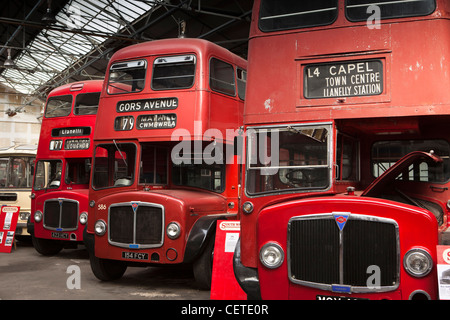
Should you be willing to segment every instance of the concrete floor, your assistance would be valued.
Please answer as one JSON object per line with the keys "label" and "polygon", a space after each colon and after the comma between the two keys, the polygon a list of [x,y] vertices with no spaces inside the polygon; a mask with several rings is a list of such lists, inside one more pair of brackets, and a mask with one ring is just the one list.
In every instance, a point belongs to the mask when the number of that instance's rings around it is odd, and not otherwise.
{"label": "concrete floor", "polygon": [[[91,271],[88,254],[83,245],[76,249],[65,249],[57,255],[50,257],[46,257],[37,253],[31,243],[17,241],[17,247],[10,253],[0,253],[0,300],[88,300],[92,299],[109,300],[209,300],[210,292],[197,289],[191,268],[185,267],[155,268],[156,267],[141,268],[129,267],[122,278],[113,282],[103,282],[97,279]],[[80,281],[73,280],[78,272]],[[72,288],[79,283],[79,288]]]}

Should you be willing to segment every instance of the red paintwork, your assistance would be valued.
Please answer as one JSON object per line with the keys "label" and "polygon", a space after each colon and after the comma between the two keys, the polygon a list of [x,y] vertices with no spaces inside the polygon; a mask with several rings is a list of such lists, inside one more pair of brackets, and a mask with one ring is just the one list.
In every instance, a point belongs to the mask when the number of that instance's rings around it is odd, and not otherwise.
{"label": "red paintwork", "polygon": [[[93,149],[92,139],[95,127],[96,115],[74,115],[73,110],[73,106],[75,102],[75,98],[78,94],[87,93],[100,92],[103,84],[103,80],[93,80],[89,81],[79,82],[64,85],[54,89],[49,94],[47,99],[52,97],[66,95],[73,95],[73,103],[71,113],[65,117],[57,117],[49,118],[43,117],[42,122],[36,161],[58,159],[62,160],[63,169],[62,176],[65,177],[66,158],[91,158]],[[61,198],[72,199],[79,202],[79,214],[88,210],[88,187],[83,188],[79,185],[67,185],[63,177],[59,188],[42,190],[31,190],[36,197],[31,200],[32,204],[32,213],[30,217],[30,222],[34,223],[34,228],[35,238],[52,239],[51,234],[53,230],[48,230],[43,227],[42,220],[39,224],[34,221],[34,212],[38,210],[43,211],[44,201],[50,199]],[[91,136],[80,136],[80,138],[91,138],[90,148],[84,150],[49,150],[50,141],[55,138],[52,138],[52,129],[60,128],[81,127],[91,127]],[[84,226],[79,223],[77,230],[68,232],[75,235],[77,241],[83,241],[83,232]],[[73,139],[79,137],[73,136],[57,138],[63,140],[63,145],[66,139]],[[81,90],[77,90],[71,89],[79,86],[83,85]]]}
{"label": "red paintwork", "polygon": [[[403,257],[406,252],[413,247],[417,247],[417,239],[411,235],[420,234],[421,240],[419,246],[434,250],[438,242],[438,231],[436,219],[428,211],[390,201],[376,199],[347,196],[338,196],[334,197],[319,197],[288,201],[282,204],[267,207],[259,213],[258,230],[258,237],[257,242],[259,247],[270,241],[276,241],[284,248],[286,248],[287,223],[291,217],[310,214],[337,212],[349,212],[353,214],[362,214],[394,219],[399,224],[400,248],[400,257]],[[414,290],[423,290],[431,294],[432,300],[437,298],[436,270],[423,278],[413,278],[401,267],[400,272],[401,286],[396,291],[372,294],[357,294],[347,295],[300,286],[288,281],[287,262],[287,257],[279,269],[269,270],[258,263],[258,270],[260,281],[262,298],[267,299],[315,299],[317,295],[344,296],[375,299],[407,299]],[[423,228],[429,225],[434,228]],[[436,258],[434,253],[434,263],[436,263]]]}
{"label": "red paintwork", "polygon": [[376,195],[384,188],[386,188],[387,184],[395,179],[400,173],[406,169],[415,161],[419,159],[431,159],[435,162],[438,163],[442,162],[442,159],[432,154],[416,151],[417,152],[412,152],[405,156],[401,159],[397,161],[395,165],[391,167],[383,173],[380,177],[373,181],[369,187],[365,189],[361,196],[367,196]]}
{"label": "red paintwork", "polygon": [[[147,59],[147,71],[145,88],[141,92],[112,95],[106,92],[106,80],[102,93],[98,114],[98,120],[94,138],[94,144],[118,142],[131,142],[137,145],[136,159],[141,159],[142,150],[139,146],[139,142],[169,142],[167,146],[174,146],[170,144],[173,132],[180,129],[188,133],[187,140],[198,140],[223,142],[220,137],[212,137],[203,134],[209,129],[218,129],[226,141],[226,129],[236,130],[242,125],[243,103],[237,95],[233,97],[212,91],[209,86],[209,60],[215,57],[246,70],[247,62],[222,47],[201,39],[167,39],[143,43],[127,47],[116,52],[111,59],[107,68],[106,79],[108,79],[110,66],[119,61]],[[98,204],[105,204],[107,208],[113,203],[135,201],[143,201],[165,205],[164,243],[160,248],[150,249],[139,249],[138,252],[158,253],[161,259],[155,263],[183,263],[186,242],[193,224],[202,216],[219,214],[236,218],[238,206],[238,171],[237,158],[233,163],[226,166],[226,177],[225,190],[221,194],[192,188],[181,189],[172,184],[169,170],[168,185],[141,185],[135,180],[131,186],[122,188],[90,189],[90,199],[95,201],[95,208],[89,208],[90,217],[86,231],[93,235],[95,222],[100,218],[107,222],[108,210],[98,210]],[[158,129],[146,130],[114,131],[113,126],[116,116],[132,114],[136,119],[139,114],[155,114],[159,111],[141,111],[129,113],[116,113],[116,106],[119,101],[161,98],[174,97],[178,98],[178,107],[168,112],[177,114],[177,126],[173,129]],[[195,53],[197,60],[194,86],[188,89],[165,90],[153,91],[150,84],[153,63],[156,57]],[[95,235],[95,255],[101,258],[123,260],[120,253],[126,249],[113,246],[108,243],[108,234],[101,237]],[[165,235],[166,226],[172,221],[180,223],[182,234],[177,240],[171,240]],[[177,250],[177,257],[171,261],[167,259],[166,253],[170,247]],[[228,206],[229,202],[234,202],[234,209]],[[228,138],[227,143],[234,142]],[[163,110],[158,113],[168,113]],[[136,168],[140,168],[137,162]],[[151,191],[143,191],[147,188]]]}
{"label": "red paintwork", "polygon": [[[209,80],[207,72],[210,59],[214,57],[218,57],[227,62],[245,69],[247,64],[245,60],[233,54],[224,48],[204,40],[203,39],[169,39],[147,42],[127,47],[115,53],[108,66],[108,72],[111,64],[120,61],[134,60],[145,58],[149,67],[147,67],[147,82],[144,89],[137,93],[110,95],[106,93],[107,80],[105,81],[98,113],[99,118],[103,124],[114,123],[114,118],[119,115],[115,112],[116,104],[120,101],[166,97],[177,97],[179,107],[169,112],[178,114],[176,129],[134,130],[122,132],[115,131],[108,125],[98,126],[94,136],[94,140],[103,140],[132,138],[147,139],[153,141],[170,141],[173,131],[180,128],[187,130],[192,134],[199,134],[194,138],[201,140],[201,135],[209,128],[222,130],[224,138],[226,129],[237,129],[242,122],[243,102],[238,99],[224,95],[212,93],[209,87]],[[194,87],[187,89],[153,91],[149,83],[154,59],[163,55],[190,54],[197,55],[197,66]],[[195,128],[194,121],[202,121],[201,126]],[[136,117],[142,112],[132,112]]]}
{"label": "red paintwork", "polygon": [[[333,294],[329,292],[322,293],[290,283],[287,276],[286,260],[281,268],[270,271],[260,265],[258,254],[263,244],[269,240],[279,242],[286,252],[286,235],[287,221],[293,216],[326,211],[371,211],[375,214],[399,220],[402,254],[413,245],[426,247],[435,260],[435,246],[438,240],[438,233],[448,229],[448,209],[446,204],[450,196],[448,188],[441,192],[430,192],[430,183],[408,182],[409,193],[422,199],[431,200],[441,206],[444,212],[444,223],[438,228],[430,212],[393,202],[356,197],[338,197],[334,195],[343,194],[348,186],[355,187],[357,196],[374,181],[370,164],[372,143],[381,140],[435,139],[450,140],[446,128],[450,119],[450,72],[450,62],[447,58],[450,53],[450,2],[437,0],[437,10],[429,16],[398,19],[382,20],[380,29],[368,29],[365,22],[350,23],[345,17],[344,1],[340,0],[338,18],[333,24],[320,27],[264,33],[258,27],[259,0],[255,0],[249,42],[247,96],[244,115],[244,128],[264,125],[279,126],[304,123],[331,123],[335,157],[337,131],[357,137],[359,143],[360,177],[357,182],[333,180],[331,188],[325,192],[272,194],[261,196],[249,196],[245,190],[245,167],[241,203],[249,201],[255,206],[251,214],[241,216],[241,262],[245,267],[258,268],[262,299],[315,299],[315,294]],[[303,92],[303,72],[305,65],[318,63],[361,60],[374,58],[383,60],[384,87],[382,95],[338,98],[305,99]],[[369,297],[373,298],[408,299],[408,295],[415,288],[424,288],[436,299],[436,280],[435,273],[419,280],[410,278],[402,269],[400,289],[394,292]],[[438,185],[444,188],[449,186],[449,182]],[[334,165],[332,177],[336,176]],[[414,218],[404,216],[412,214]]]}
{"label": "red paintwork", "polygon": [[[220,195],[210,192],[194,190],[162,190],[144,191],[130,191],[118,193],[111,193],[101,198],[100,202],[108,207],[114,203],[129,202],[131,198],[134,202],[137,200],[160,204],[164,206],[165,213],[164,217],[166,224],[173,221],[178,222],[182,229],[180,237],[174,240],[165,237],[163,246],[159,248],[149,249],[140,249],[139,252],[148,252],[150,257],[152,253],[158,253],[160,258],[159,263],[165,264],[174,262],[167,259],[166,252],[168,248],[172,248],[176,250],[178,255],[176,262],[182,261],[186,243],[191,227],[197,219],[203,216],[211,214],[222,214],[227,211],[227,199]],[[95,246],[95,253],[96,257],[117,260],[122,260],[121,253],[126,249],[108,244],[108,237],[96,237]]]}

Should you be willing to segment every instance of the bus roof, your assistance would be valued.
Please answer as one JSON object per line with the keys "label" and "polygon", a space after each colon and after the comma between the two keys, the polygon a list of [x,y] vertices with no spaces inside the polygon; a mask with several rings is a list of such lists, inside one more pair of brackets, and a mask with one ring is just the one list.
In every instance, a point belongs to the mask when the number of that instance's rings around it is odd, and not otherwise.
{"label": "bus roof", "polygon": [[53,89],[48,95],[48,97],[56,96],[65,94],[76,93],[97,92],[101,90],[103,84],[103,80],[88,80],[84,81],[80,81],[62,85],[58,87]]}
{"label": "bus roof", "polygon": [[37,149],[37,145],[14,145],[16,146],[4,147],[0,148],[0,157],[10,155],[36,155]]}
{"label": "bus roof", "polygon": [[240,66],[246,66],[246,60],[234,54],[225,48],[206,40],[194,38],[172,38],[170,39],[155,40],[133,45],[127,47],[119,50],[114,54],[110,60],[110,64],[115,61],[121,60],[134,59],[155,54],[162,54],[166,53],[171,54],[179,52],[193,52],[199,54],[205,51],[210,51],[215,52],[223,58]]}

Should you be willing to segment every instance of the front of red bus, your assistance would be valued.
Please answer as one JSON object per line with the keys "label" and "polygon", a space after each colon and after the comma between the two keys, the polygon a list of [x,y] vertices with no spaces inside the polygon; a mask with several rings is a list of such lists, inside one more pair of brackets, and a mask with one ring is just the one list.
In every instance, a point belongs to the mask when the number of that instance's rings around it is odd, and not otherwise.
{"label": "front of red bus", "polygon": [[83,230],[88,218],[88,199],[89,173],[92,154],[92,137],[94,132],[97,108],[103,81],[99,80],[85,81],[61,86],[49,93],[42,123],[39,144],[36,159],[34,178],[32,193],[32,214],[27,227],[32,237],[33,245],[38,252],[44,255],[50,255],[58,253],[62,248],[76,248],[83,240]]}
{"label": "front of red bus", "polygon": [[[343,299],[437,299],[436,249],[441,231],[447,228],[448,137],[440,128],[448,117],[445,86],[450,84],[445,72],[438,72],[434,64],[441,51],[422,52],[419,59],[408,46],[428,48],[448,44],[447,37],[429,37],[416,35],[433,30],[445,31],[447,20],[439,18],[449,11],[446,2],[424,1],[415,2],[393,1],[320,1],[298,2],[263,0],[255,1],[249,48],[249,71],[244,119],[246,135],[246,158],[241,220],[241,238],[235,253],[234,264],[236,277],[249,298],[338,300]],[[380,27],[369,24],[372,11],[366,11],[371,4]],[[386,174],[374,175],[377,167],[383,168]],[[445,62],[438,70],[449,68]],[[427,84],[431,90],[420,90]]]}
{"label": "front of red bus", "polygon": [[[90,218],[85,235],[90,239],[88,247],[91,252],[91,269],[100,280],[116,279],[122,276],[128,265],[165,265],[185,263],[193,263],[195,278],[201,287],[209,287],[211,279],[211,260],[214,241],[215,224],[217,220],[237,216],[237,165],[215,162],[214,157],[226,153],[225,138],[225,128],[238,129],[239,108],[243,103],[235,93],[234,82],[236,68],[229,52],[225,54],[222,48],[202,40],[194,39],[167,39],[131,46],[118,51],[111,59],[107,76],[107,81],[100,104],[95,141],[94,158],[90,196]],[[212,94],[207,80],[216,63],[223,74],[229,74],[234,84],[223,88],[224,92]],[[211,128],[219,128],[212,140],[207,132]]]}

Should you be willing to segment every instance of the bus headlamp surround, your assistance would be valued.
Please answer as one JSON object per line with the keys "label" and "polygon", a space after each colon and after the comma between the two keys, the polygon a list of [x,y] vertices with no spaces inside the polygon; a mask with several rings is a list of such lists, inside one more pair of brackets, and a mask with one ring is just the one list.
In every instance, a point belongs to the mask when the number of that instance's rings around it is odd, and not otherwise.
{"label": "bus headlamp surround", "polygon": [[280,267],[282,264],[284,260],[284,252],[282,248],[279,244],[271,242],[267,243],[261,248],[260,253],[260,260],[262,264],[266,267],[270,269],[274,269]]}
{"label": "bus headlamp surround", "polygon": [[177,239],[180,235],[181,231],[181,228],[179,224],[175,222],[170,222],[167,227],[166,229],[166,233],[169,238],[173,240],[173,239]]}
{"label": "bus headlamp surround", "polygon": [[407,272],[411,275],[415,277],[423,277],[430,273],[432,269],[433,265],[433,261],[429,253],[423,249],[417,248],[413,248],[406,253],[403,260],[404,267]]}
{"label": "bus headlamp surround", "polygon": [[41,210],[40,212],[39,210],[35,212],[34,215],[34,221],[38,223],[41,222],[43,216]]}
{"label": "bus headlamp surround", "polygon": [[101,236],[105,234],[106,232],[106,224],[103,220],[99,220],[95,223],[94,230],[95,228],[95,233],[99,236]]}
{"label": "bus headlamp surround", "polygon": [[84,225],[85,224],[87,223],[88,219],[88,214],[86,212],[82,212],[80,215],[79,219],[80,223]]}

